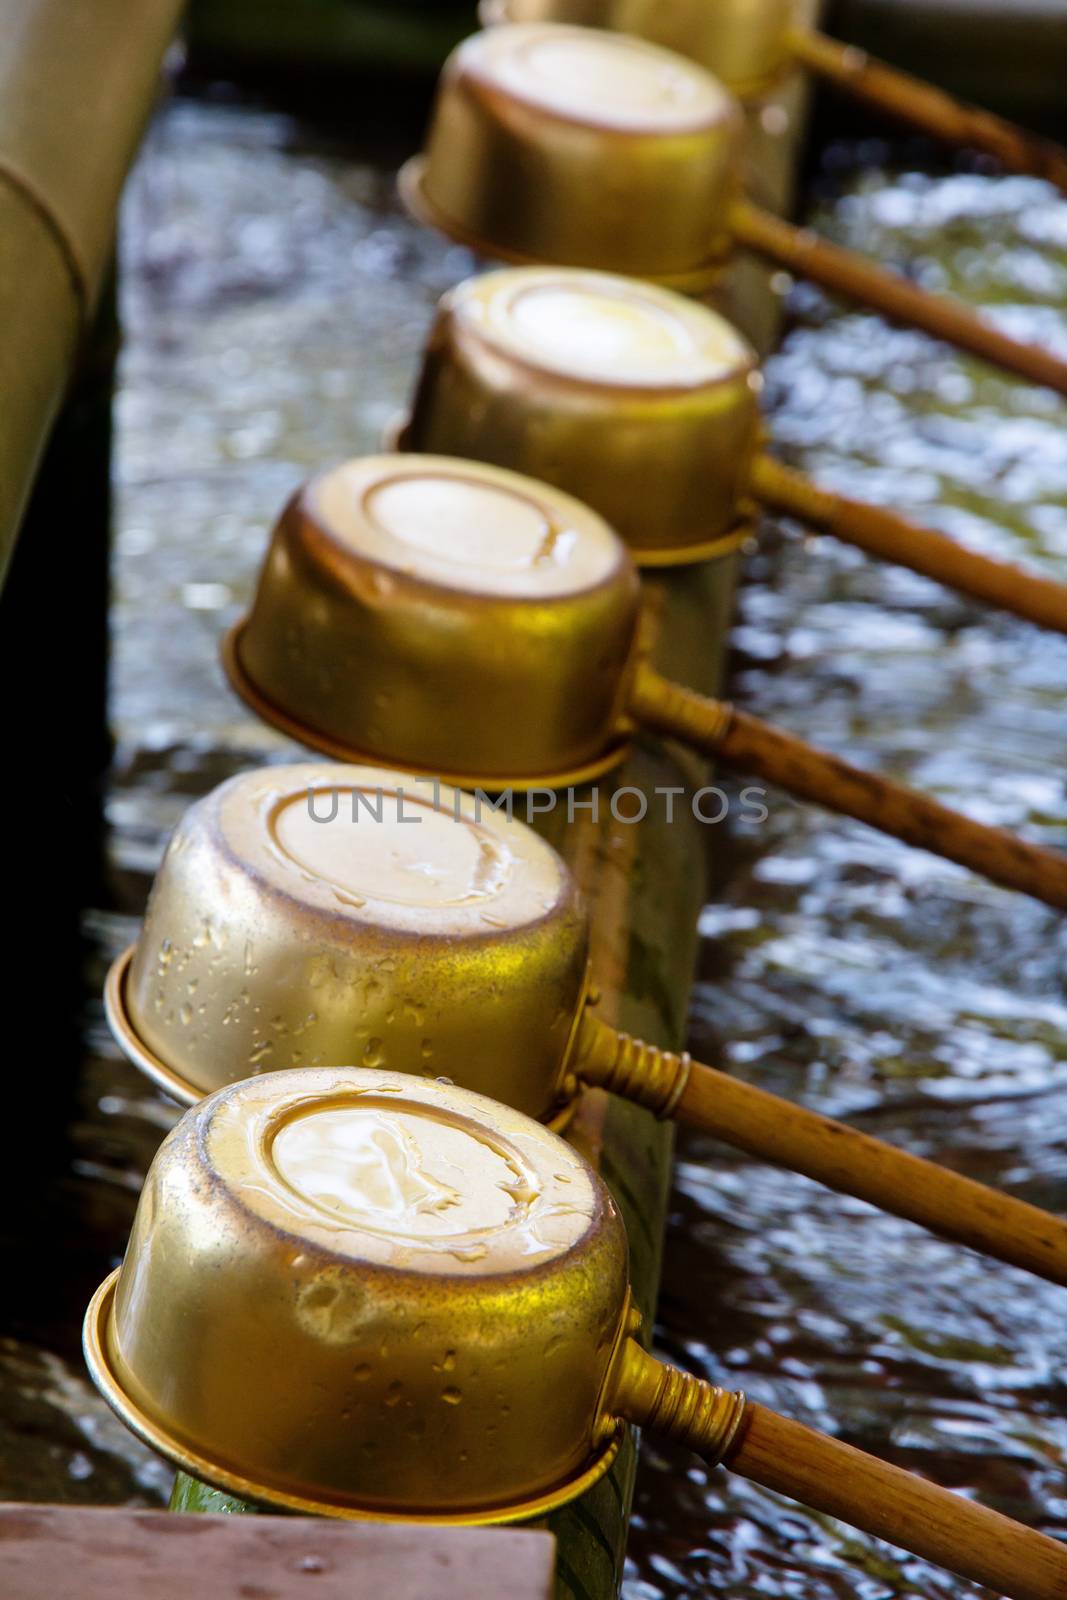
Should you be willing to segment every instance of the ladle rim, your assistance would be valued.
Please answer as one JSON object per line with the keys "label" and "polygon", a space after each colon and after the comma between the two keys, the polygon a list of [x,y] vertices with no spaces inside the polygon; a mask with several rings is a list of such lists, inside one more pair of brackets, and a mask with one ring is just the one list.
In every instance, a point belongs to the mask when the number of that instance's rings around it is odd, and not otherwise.
{"label": "ladle rim", "polygon": [[[109,966],[104,988],[105,1017],[114,1040],[127,1059],[170,1099],[185,1109],[191,1108],[226,1084],[221,1084],[211,1088],[200,1088],[170,1066],[144,1042],[136,1028],[128,1005],[127,990],[130,971],[138,946],[135,940]],[[552,1132],[562,1135],[573,1121],[580,1095],[574,1094],[561,1101],[550,1116],[535,1119]],[[572,1031],[572,1041],[587,1003],[588,973]],[[569,1059],[573,1045],[569,1042],[567,1054]],[[274,1068],[270,1070],[291,1070],[287,1068]]]}
{"label": "ladle rim", "polygon": [[[247,614],[224,634],[221,646],[222,665],[233,689],[258,717],[291,739],[342,763],[394,769],[398,764],[395,758],[356,747],[299,721],[266,697],[246,672],[240,654],[241,640],[251,618]],[[426,768],[405,759],[403,769],[415,778],[439,779],[454,788],[492,794],[512,790],[522,792],[540,789],[562,789],[590,782],[618,768],[628,755],[633,741],[628,733],[616,732],[603,754],[577,767],[534,775],[511,776],[506,774],[459,774]]]}
{"label": "ladle rim", "polygon": [[364,1506],[328,1497],[319,1499],[290,1493],[274,1485],[266,1486],[192,1448],[158,1423],[133,1400],[117,1377],[108,1355],[108,1332],[113,1314],[115,1292],[122,1268],[114,1268],[92,1296],[83,1324],[83,1351],[92,1379],[112,1411],[144,1443],[187,1474],[234,1497],[297,1514],[326,1516],[344,1520],[413,1523],[429,1526],[482,1526],[539,1518],[579,1497],[603,1478],[615,1462],[628,1428],[621,1420],[591,1461],[576,1475],[540,1494],[501,1506],[470,1509],[463,1512],[424,1512]]}
{"label": "ladle rim", "polygon": [[[402,203],[414,220],[443,234],[482,258],[520,266],[539,266],[549,264],[583,266],[579,263],[553,263],[544,258],[513,250],[471,232],[449,214],[441,210],[426,191],[425,180],[428,161],[425,154],[420,153],[408,159],[401,167],[397,177],[397,188]],[[728,263],[727,255],[716,253],[688,272],[663,274],[626,274],[658,286],[692,296],[702,295],[718,283]],[[607,271],[611,268],[584,264],[588,271]]]}

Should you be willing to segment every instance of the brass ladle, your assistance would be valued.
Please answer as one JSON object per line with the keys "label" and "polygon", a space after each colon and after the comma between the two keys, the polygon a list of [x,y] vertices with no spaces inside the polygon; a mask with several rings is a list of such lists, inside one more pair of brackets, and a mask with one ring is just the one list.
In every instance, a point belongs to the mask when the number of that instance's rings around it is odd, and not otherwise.
{"label": "brass ladle", "polygon": [[642,657],[638,640],[639,583],[628,550],[601,517],[562,492],[506,470],[451,458],[400,454],[357,459],[313,479],[292,499],[275,529],[251,612],[226,640],[225,662],[233,684],[254,709],[284,731],[329,755],[404,767],[470,787],[562,786],[603,773],[619,762],[636,724],[684,742],[695,749],[1061,908],[1067,907],[1067,857],[973,820],[890,780],[857,768],[721,701],[708,699],[663,678]]}
{"label": "brass ladle", "polygon": [[655,1359],[637,1342],[624,1227],[607,1188],[580,1156],[548,1129],[477,1094],[384,1071],[340,1069],[269,1074],[220,1091],[186,1114],[161,1147],[145,1182],[123,1266],[102,1284],[86,1315],[84,1345],[92,1378],[124,1423],[181,1469],[236,1496],[274,1507],[327,1516],[449,1523],[482,1523],[538,1516],[577,1497],[611,1467],[627,1422],[679,1440],[705,1457],[1018,1600],[1060,1600],[1067,1587],[1067,1546],[989,1509]]}
{"label": "brass ladle", "polygon": [[529,828],[460,791],[433,788],[405,774],[365,768],[305,765],[268,768],[230,780],[188,811],[167,849],[138,942],[112,966],[105,1003],[115,1038],[135,1063],[183,1105],[248,1074],[293,1065],[334,1066],[350,1060],[424,1076],[441,1074],[544,1121],[564,1117],[582,1086],[601,1087],[954,1239],[1063,1285],[1067,1282],[1067,1225],[1051,1215],[715,1070],[623,1034],[603,1021],[587,993],[588,923],[579,892],[561,857]]}
{"label": "brass ladle", "polygon": [[1037,346],[1016,341],[981,317],[757,207],[740,194],[742,115],[729,93],[696,63],[625,34],[557,25],[515,23],[494,27],[465,40],[444,66],[425,152],[400,171],[401,195],[415,216],[484,255],[521,264],[549,263],[597,268],[647,278],[690,292],[705,293],[715,284],[735,247],[750,250],[844,297],[941,338],[1017,376],[1067,395],[1067,363]]}
{"label": "brass ladle", "polygon": [[1067,586],[964,548],[949,538],[888,511],[822,488],[765,452],[758,398],[761,381],[754,351],[726,321],[696,302],[639,280],[563,267],[502,269],[466,280],[443,296],[429,339],[409,419],[398,440],[403,450],[484,460],[557,485],[603,515],[629,546],[638,564],[663,566],[724,554],[748,534],[754,500],[841,540],[1041,625],[1067,633]]}
{"label": "brass ladle", "polygon": [[884,63],[857,46],[846,44],[798,22],[796,0],[482,0],[480,14],[485,25],[504,22],[552,22],[610,29],[637,36],[697,61],[743,102],[759,101],[797,64],[873,108],[939,141],[991,155],[1007,172],[1043,178],[1067,193],[1067,149],[992,113],[960,101],[930,83]]}

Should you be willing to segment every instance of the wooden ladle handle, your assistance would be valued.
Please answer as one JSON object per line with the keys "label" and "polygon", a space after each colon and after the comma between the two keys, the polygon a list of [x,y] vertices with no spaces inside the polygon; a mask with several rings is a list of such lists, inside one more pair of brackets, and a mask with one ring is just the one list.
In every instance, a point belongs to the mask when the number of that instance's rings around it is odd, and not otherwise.
{"label": "wooden ladle handle", "polygon": [[1057,908],[1067,910],[1067,855],[1022,841],[1005,830],[983,824],[901,784],[855,766],[734,707],[673,684],[642,663],[630,695],[630,711],[640,723],[668,737],[674,737],[740,771],[765,778],[795,795],[852,817],[901,840],[952,860],[1006,887],[1016,889]]}
{"label": "wooden ladle handle", "polygon": [[879,558],[913,570],[974,598],[1059,633],[1067,633],[1067,585],[967,549],[947,536],[921,526],[893,512],[828,491],[768,455],[758,455],[750,468],[749,489],[761,503]]}
{"label": "wooden ladle handle", "polygon": [[1012,1600],[1062,1600],[1067,1591],[1067,1545],[977,1503],[842,1442],[659,1361],[627,1337],[617,1356],[606,1401],[615,1414],[654,1432],[682,1441],[713,1464],[721,1463],[746,1478],[916,1554]]}
{"label": "wooden ladle handle", "polygon": [[796,29],[789,34],[789,48],[794,59],[852,97],[953,147],[972,149],[992,156],[1006,172],[1045,179],[1067,194],[1067,149],[992,113],[957,100],[939,88],[872,57],[864,51],[812,30]]}
{"label": "wooden ladle handle", "polygon": [[1067,1223],[1063,1219],[730,1075],[621,1033],[589,1009],[583,1015],[576,1041],[575,1071],[583,1081],[622,1095],[653,1111],[710,1134],[756,1157],[802,1174],[838,1192],[852,1195],[955,1241],[1062,1286],[1067,1286]]}
{"label": "wooden ladle handle", "polygon": [[741,199],[731,206],[729,226],[737,243],[842,297],[878,311],[892,321],[920,329],[1021,378],[1067,396],[1067,363],[1041,348],[1012,339],[988,321],[948,298],[920,289],[895,272],[887,270],[804,229],[799,229]]}

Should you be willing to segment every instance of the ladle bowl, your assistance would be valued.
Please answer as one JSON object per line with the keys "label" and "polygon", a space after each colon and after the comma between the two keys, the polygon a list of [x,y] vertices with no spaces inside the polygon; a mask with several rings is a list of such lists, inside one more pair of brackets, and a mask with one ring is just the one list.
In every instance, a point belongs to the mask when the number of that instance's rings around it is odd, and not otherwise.
{"label": "ladle bowl", "polygon": [[1067,193],[1067,149],[981,108],[955,99],[941,88],[874,58],[865,50],[803,25],[796,0],[481,0],[479,15],[484,27],[505,24],[566,24],[620,31],[672,50],[702,65],[747,106],[756,106],[788,76],[803,68],[882,114],[955,148],[962,147],[989,154],[1005,171],[1043,178]]}
{"label": "ladle bowl", "polygon": [[185,1116],[163,1144],[146,1181],[123,1266],[95,1302],[86,1331],[92,1374],[122,1418],[179,1466],[225,1489],[277,1507],[338,1515],[472,1521],[535,1514],[579,1492],[609,1466],[618,1444],[619,1426],[600,1403],[627,1312],[627,1251],[621,1218],[606,1191],[571,1146],[523,1115],[463,1089],[381,1070],[308,1069],[270,1074],[220,1090]]}
{"label": "ladle bowl", "polygon": [[534,24],[491,28],[467,39],[452,53],[443,71],[424,155],[402,169],[404,198],[427,221],[489,255],[525,262],[552,262],[602,268],[698,287],[716,276],[728,249],[727,203],[739,186],[741,117],[731,97],[694,63],[623,34]]}
{"label": "ladle bowl", "polygon": [[166,847],[136,944],[113,965],[105,994],[109,1022],[124,1051],[166,1092],[186,1105],[231,1082],[284,1066],[333,1066],[350,1061],[428,1077],[444,1074],[535,1116],[551,1115],[561,1095],[563,1069],[581,1010],[587,960],[587,923],[579,892],[562,858],[531,829],[456,789],[436,792],[409,774],[319,763],[268,767],[232,778],[189,808]]}
{"label": "ladle bowl", "polygon": [[618,764],[627,743],[622,717],[638,622],[639,588],[633,561],[609,525],[579,501],[521,476],[477,463],[428,456],[385,455],[354,460],[315,477],[293,498],[276,527],[251,612],[233,639],[227,661],[237,688],[280,727],[344,760],[366,759],[487,786],[575,782]]}
{"label": "ladle bowl", "polygon": [[779,1492],[794,1495],[1019,1600],[1059,1600],[1067,1583],[1067,1547],[994,1512],[654,1359],[636,1342],[623,1223],[607,1188],[583,1158],[545,1127],[470,1091],[387,1072],[342,1068],[273,1073],[220,1090],[186,1114],[164,1142],[147,1177],[123,1265],[102,1284],[86,1314],[83,1344],[92,1378],[122,1421],[178,1467],[248,1502],[323,1515],[452,1523],[505,1521],[538,1516],[577,1497],[608,1469],[628,1421],[675,1439]]}
{"label": "ladle bowl", "polygon": [[502,269],[464,281],[444,296],[429,340],[408,423],[399,438],[403,450],[478,459],[527,474],[573,494],[605,517],[641,564],[657,565],[700,560],[736,549],[752,528],[747,482],[762,435],[758,398],[761,380],[752,348],[727,322],[696,302],[638,280],[577,269],[541,267]]}
{"label": "ladle bowl", "polygon": [[483,460],[533,476],[578,497],[608,519],[642,566],[682,565],[728,555],[753,536],[758,504],[796,518],[804,524],[1038,624],[1067,634],[1067,585],[983,554],[890,509],[855,500],[813,482],[765,451],[758,395],[763,383],[751,347],[723,318],[688,298],[634,279],[558,266],[497,270],[463,281],[443,297],[426,348],[409,421],[398,434],[401,449]]}

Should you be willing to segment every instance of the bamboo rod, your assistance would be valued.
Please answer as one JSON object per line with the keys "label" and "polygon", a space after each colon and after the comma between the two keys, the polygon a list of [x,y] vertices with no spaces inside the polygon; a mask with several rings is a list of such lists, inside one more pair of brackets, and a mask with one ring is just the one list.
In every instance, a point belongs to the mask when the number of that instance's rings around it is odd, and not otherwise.
{"label": "bamboo rod", "polygon": [[959,546],[953,539],[918,525],[895,513],[827,491],[768,455],[758,455],[753,463],[749,486],[756,498],[772,509],[796,517],[810,527],[833,536],[868,553],[931,578],[959,592],[1060,633],[1067,633],[1067,586]]}
{"label": "bamboo rod", "polygon": [[575,1069],[581,1081],[622,1095],[649,1109],[710,1134],[756,1158],[793,1170],[838,1192],[848,1194],[977,1251],[1067,1287],[1067,1222],[1038,1208],[733,1077],[723,1071],[628,1036],[588,1009],[584,1014],[577,1040]]}
{"label": "bamboo rod", "polygon": [[943,856],[1002,885],[1022,892],[1059,909],[1067,909],[1067,855],[1027,843],[1004,830],[982,824],[898,783],[861,769],[723,702],[705,698],[663,679],[648,666],[641,666],[631,693],[630,710],[637,720],[665,736],[677,738],[732,767],[768,779],[801,799],[808,799],[863,822],[905,842]]}
{"label": "bamboo rod", "polygon": [[731,1393],[654,1358],[630,1337],[622,1344],[606,1399],[612,1410],[649,1431],[685,1444],[713,1465],[722,1464],[742,1476],[883,1539],[1014,1600],[1062,1600],[1067,1591],[1067,1545],[966,1498],[849,1445],[782,1416],[737,1392]]}
{"label": "bamboo rod", "polygon": [[809,29],[796,29],[789,34],[789,49],[795,59],[825,80],[864,103],[949,145],[970,148],[990,155],[1008,172],[1045,179],[1067,194],[1067,149],[984,110],[957,100],[935,86],[869,56],[865,51]]}
{"label": "bamboo rod", "polygon": [[757,1402],[747,1401],[743,1419],[724,1463],[732,1470],[774,1491],[798,1499],[813,1509],[838,1518],[1014,1600],[1062,1600],[1067,1591],[1067,1546],[998,1512],[770,1410]]}
{"label": "bamboo rod", "polygon": [[918,288],[893,271],[888,271],[803,229],[798,229],[741,199],[730,208],[730,227],[739,244],[847,299],[877,310],[893,321],[920,329],[1015,375],[1067,397],[1067,363],[1042,349],[1013,339],[984,319],[951,301]]}

